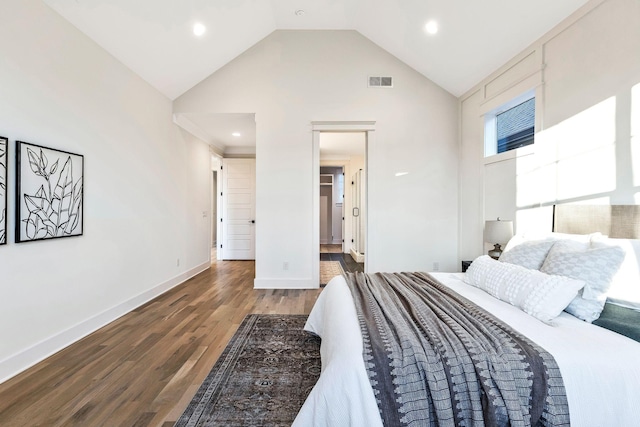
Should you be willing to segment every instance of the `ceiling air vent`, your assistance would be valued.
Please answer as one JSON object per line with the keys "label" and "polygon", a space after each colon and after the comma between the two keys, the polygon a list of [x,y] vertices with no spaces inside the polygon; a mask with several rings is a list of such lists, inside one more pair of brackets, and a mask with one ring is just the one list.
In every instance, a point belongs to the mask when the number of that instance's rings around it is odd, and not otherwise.
{"label": "ceiling air vent", "polygon": [[389,88],[393,87],[393,78],[391,77],[387,77],[369,76],[368,82],[368,86],[371,87],[382,87]]}

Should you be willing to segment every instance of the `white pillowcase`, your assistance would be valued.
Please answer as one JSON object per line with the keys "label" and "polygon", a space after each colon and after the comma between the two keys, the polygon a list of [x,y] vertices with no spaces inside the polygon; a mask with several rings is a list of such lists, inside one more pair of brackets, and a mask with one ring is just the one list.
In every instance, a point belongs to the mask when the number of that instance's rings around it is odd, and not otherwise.
{"label": "white pillowcase", "polygon": [[519,265],[526,268],[539,270],[543,264],[546,257],[549,251],[555,242],[555,240],[536,240],[534,241],[526,241],[504,251],[500,256],[499,261]]}
{"label": "white pillowcase", "polygon": [[497,261],[485,255],[474,260],[466,273],[465,280],[468,284],[480,288],[495,297],[516,307],[546,323],[550,322],[559,315],[585,285],[584,281],[558,276],[549,275],[536,270],[528,269],[518,265]]}
{"label": "white pillowcase", "polygon": [[624,258],[624,251],[619,247],[604,247],[584,250],[584,245],[578,242],[567,241],[563,240],[555,243],[549,252],[540,270],[545,273],[564,276],[584,281],[585,285],[583,289],[566,308],[567,312],[587,322],[592,322],[598,318],[604,307],[606,300],[606,294],[610,287],[612,278],[619,268]]}

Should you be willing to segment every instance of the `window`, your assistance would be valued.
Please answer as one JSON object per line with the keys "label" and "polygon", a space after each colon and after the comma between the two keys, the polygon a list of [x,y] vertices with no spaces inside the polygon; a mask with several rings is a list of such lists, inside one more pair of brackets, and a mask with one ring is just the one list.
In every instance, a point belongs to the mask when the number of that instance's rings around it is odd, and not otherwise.
{"label": "window", "polygon": [[485,157],[505,152],[529,145],[534,144],[535,122],[535,98],[532,90],[485,114]]}
{"label": "window", "polygon": [[497,152],[500,153],[528,145],[532,144],[534,140],[535,106],[535,97],[524,102],[501,113],[496,115]]}

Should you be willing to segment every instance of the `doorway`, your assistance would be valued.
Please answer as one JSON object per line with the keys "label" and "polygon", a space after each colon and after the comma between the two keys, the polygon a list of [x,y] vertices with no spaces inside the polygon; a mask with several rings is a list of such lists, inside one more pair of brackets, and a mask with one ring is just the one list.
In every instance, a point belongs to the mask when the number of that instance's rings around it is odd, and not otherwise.
{"label": "doorway", "polygon": [[[366,166],[367,144],[370,139],[369,135],[373,126],[372,122],[360,123],[349,123],[344,125],[323,123],[314,125],[314,161],[314,192],[315,228],[317,237],[314,252],[314,265],[318,266],[317,271],[321,279],[324,275],[320,275],[320,266],[326,267],[326,261],[339,262],[344,271],[367,271],[366,254]],[[359,176],[360,186],[356,196],[356,180],[354,174]],[[353,258],[352,253],[359,253],[359,259]],[[358,251],[353,250],[357,245]]]}

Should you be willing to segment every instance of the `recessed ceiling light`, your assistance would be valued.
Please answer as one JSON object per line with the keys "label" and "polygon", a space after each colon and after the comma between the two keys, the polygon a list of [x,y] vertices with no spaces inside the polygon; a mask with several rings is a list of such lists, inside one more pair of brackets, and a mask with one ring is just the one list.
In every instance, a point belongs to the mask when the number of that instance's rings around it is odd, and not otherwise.
{"label": "recessed ceiling light", "polygon": [[232,136],[236,137],[240,137],[242,135],[238,132],[234,132],[233,131]]}
{"label": "recessed ceiling light", "polygon": [[206,27],[201,23],[198,22],[194,24],[193,29],[194,34],[199,37],[203,35],[206,31]]}
{"label": "recessed ceiling light", "polygon": [[299,9],[295,11],[295,15],[299,16],[303,16],[305,13],[305,11],[303,9]]}
{"label": "recessed ceiling light", "polygon": [[410,173],[408,172],[399,172],[395,173],[395,176],[398,177],[402,176],[407,175]]}
{"label": "recessed ceiling light", "polygon": [[430,21],[428,21],[425,25],[425,31],[429,34],[436,34],[438,31],[438,24],[436,21],[432,20]]}

